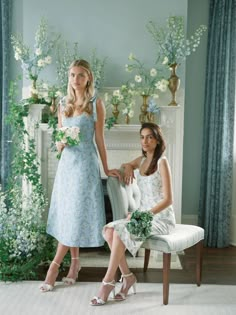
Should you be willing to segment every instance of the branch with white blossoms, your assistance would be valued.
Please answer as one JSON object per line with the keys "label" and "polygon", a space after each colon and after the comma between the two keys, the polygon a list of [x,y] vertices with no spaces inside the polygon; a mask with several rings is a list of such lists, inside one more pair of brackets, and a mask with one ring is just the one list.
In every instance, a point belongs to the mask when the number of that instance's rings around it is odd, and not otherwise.
{"label": "branch with white blossoms", "polygon": [[206,25],[201,25],[189,39],[186,38],[184,24],[184,18],[181,16],[171,16],[167,18],[167,23],[166,27],[158,27],[153,21],[149,21],[146,26],[148,31],[152,36],[157,46],[157,62],[161,60],[162,64],[167,64],[169,65],[177,63],[178,64],[193,52],[195,52],[200,43],[200,40],[203,34],[207,29]]}
{"label": "branch with white blossoms", "polygon": [[51,54],[60,35],[56,35],[52,33],[49,33],[48,26],[47,22],[42,18],[35,35],[35,42],[33,51],[23,42],[23,38],[21,34],[13,35],[11,37],[11,43],[13,47],[14,52],[14,56],[16,60],[21,62],[21,66],[23,70],[26,75],[27,79],[33,80],[37,80],[40,72],[47,66],[52,63],[52,59]]}
{"label": "branch with white blossoms", "polygon": [[43,98],[44,98],[47,103],[51,103],[53,99],[61,98],[63,95],[63,94],[60,89],[57,85],[48,85],[50,84],[43,82],[45,83],[42,83],[41,89],[39,93],[42,97]]}
{"label": "branch with white blossoms", "polygon": [[113,105],[118,105],[123,102],[123,97],[120,90],[119,89],[112,91],[112,94],[107,92],[104,95],[104,100],[105,102],[110,104]]}
{"label": "branch with white blossoms", "polygon": [[[75,42],[71,44],[63,40],[58,45],[57,50],[56,63],[57,79],[60,85],[60,89],[65,96],[67,94],[68,76],[68,69],[71,63],[76,60],[83,59],[80,53],[78,44],[79,43]],[[95,48],[94,49],[88,61],[89,61],[94,78],[94,83],[95,89],[99,90],[102,85],[104,81],[104,70],[106,58],[101,59],[97,56]]]}
{"label": "branch with white blossoms", "polygon": [[131,52],[128,59],[133,62],[130,64],[126,64],[125,69],[129,72],[136,71],[137,74],[134,77],[134,81],[129,83],[131,84],[130,85],[134,91],[136,91],[137,94],[151,96],[155,96],[157,99],[158,97],[157,91],[161,85],[162,89],[163,88],[164,80],[163,82],[163,77],[160,70],[158,70],[154,67],[150,69],[145,68],[144,64],[140,62],[138,58],[132,53]]}
{"label": "branch with white blossoms", "polygon": [[79,51],[78,44],[77,42],[76,42],[72,44],[72,48],[68,42],[63,40],[58,43],[56,59],[56,63],[57,81],[59,82],[60,90],[62,91],[63,95],[67,95],[68,75],[68,69],[71,63],[75,60],[81,59]]}
{"label": "branch with white blossoms", "polygon": [[92,52],[91,56],[89,61],[90,61],[91,68],[94,76],[94,83],[95,89],[99,90],[101,87],[104,81],[104,69],[106,61],[106,58],[100,59],[97,56],[95,48]]}

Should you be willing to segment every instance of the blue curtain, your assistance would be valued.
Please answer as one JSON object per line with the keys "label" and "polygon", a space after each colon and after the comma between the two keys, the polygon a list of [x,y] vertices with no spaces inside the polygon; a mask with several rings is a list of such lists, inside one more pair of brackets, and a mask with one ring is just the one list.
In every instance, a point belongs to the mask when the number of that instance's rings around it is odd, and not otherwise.
{"label": "blue curtain", "polygon": [[11,6],[11,0],[1,0],[0,9],[0,19],[1,23],[0,28],[0,67],[1,71],[0,80],[0,167],[1,165],[0,174],[0,183],[5,190],[7,179],[10,173],[10,141],[9,143],[10,135],[10,126],[6,124],[6,116],[8,112],[8,93],[10,70],[9,71],[10,49],[10,44],[9,40],[10,36]]}
{"label": "blue curtain", "polygon": [[232,202],[233,151],[234,125],[235,95],[236,57],[236,0],[210,0],[208,35],[208,49],[205,94],[204,115],[204,131],[202,155],[201,183],[199,209],[199,225],[205,229],[205,245],[209,247],[215,247],[220,248],[229,246],[230,236],[230,217]]}

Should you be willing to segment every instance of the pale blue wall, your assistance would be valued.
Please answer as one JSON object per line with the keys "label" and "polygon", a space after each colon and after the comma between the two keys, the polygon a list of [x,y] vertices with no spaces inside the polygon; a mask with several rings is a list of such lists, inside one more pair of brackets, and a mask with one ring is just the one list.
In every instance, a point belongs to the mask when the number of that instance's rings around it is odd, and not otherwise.
{"label": "pale blue wall", "polygon": [[[148,20],[152,20],[163,23],[169,15],[183,15],[187,23],[189,35],[201,24],[207,24],[208,10],[208,0],[121,0],[117,1],[113,0],[69,0],[65,1],[47,0],[14,0],[14,13],[13,32],[19,31],[23,33],[25,41],[30,45],[33,43],[35,31],[42,16],[46,18],[55,31],[61,33],[63,37],[70,42],[78,41],[84,58],[95,47],[100,57],[109,57],[105,71],[106,77],[105,86],[119,86],[123,82],[127,75],[124,70],[124,66],[127,62],[129,53],[134,52],[150,66],[154,57],[155,46],[145,27]],[[203,111],[204,83],[206,52],[206,36],[196,53],[190,56],[186,64],[186,70],[184,63],[178,70],[183,89],[186,80],[185,92],[184,151],[183,180],[183,214],[197,214],[200,178],[200,163],[202,139]],[[54,81],[55,69],[51,68],[44,72],[49,80]]]}
{"label": "pale blue wall", "polygon": [[[102,57],[108,57],[105,86],[119,86],[127,74],[124,70],[124,66],[127,62],[129,53],[133,52],[143,60],[146,64],[150,64],[155,57],[154,50],[155,46],[151,38],[150,34],[146,31],[145,26],[150,19],[162,23],[170,15],[183,15],[186,19],[187,15],[187,0],[178,1],[174,0],[121,0],[117,1],[113,0],[89,0],[91,1],[77,0],[58,1],[56,0],[22,0],[23,4],[23,29],[25,41],[31,43],[34,39],[34,33],[42,15],[46,18],[56,31],[62,34],[62,37],[71,42],[78,42],[84,57],[89,54],[93,48],[96,48],[98,53]],[[48,74],[50,79],[50,72]]]}

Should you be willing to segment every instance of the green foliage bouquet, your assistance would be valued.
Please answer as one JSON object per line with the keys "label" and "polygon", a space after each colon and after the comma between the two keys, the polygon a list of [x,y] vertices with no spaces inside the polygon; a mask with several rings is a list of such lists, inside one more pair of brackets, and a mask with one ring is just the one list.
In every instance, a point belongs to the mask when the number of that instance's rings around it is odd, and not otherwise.
{"label": "green foliage bouquet", "polygon": [[207,28],[205,25],[201,25],[189,39],[186,38],[184,27],[184,20],[182,16],[171,16],[167,18],[167,23],[166,27],[158,27],[153,21],[149,21],[147,25],[146,24],[147,29],[152,36],[154,40],[158,47],[158,60],[161,59],[163,64],[169,64],[167,65],[175,64],[179,64],[181,60],[185,59],[189,55],[193,52],[195,52],[200,43],[200,39],[203,34]]}
{"label": "green foliage bouquet", "polygon": [[128,222],[127,227],[127,229],[129,232],[142,240],[144,240],[150,235],[151,231],[153,216],[150,211],[146,211],[134,210],[136,211],[132,212],[130,222]]}

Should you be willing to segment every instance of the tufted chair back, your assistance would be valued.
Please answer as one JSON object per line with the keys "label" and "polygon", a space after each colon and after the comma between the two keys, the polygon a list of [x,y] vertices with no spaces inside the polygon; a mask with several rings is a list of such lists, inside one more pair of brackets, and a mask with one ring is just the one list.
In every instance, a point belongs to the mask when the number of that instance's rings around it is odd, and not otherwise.
{"label": "tufted chair back", "polygon": [[134,179],[132,184],[128,185],[124,185],[124,184],[119,182],[116,177],[108,177],[107,182],[107,189],[108,195],[110,199],[112,207],[113,220],[117,220],[121,219],[126,218],[128,212],[131,212],[139,208],[140,204],[140,200],[141,196],[139,188],[136,179]]}

